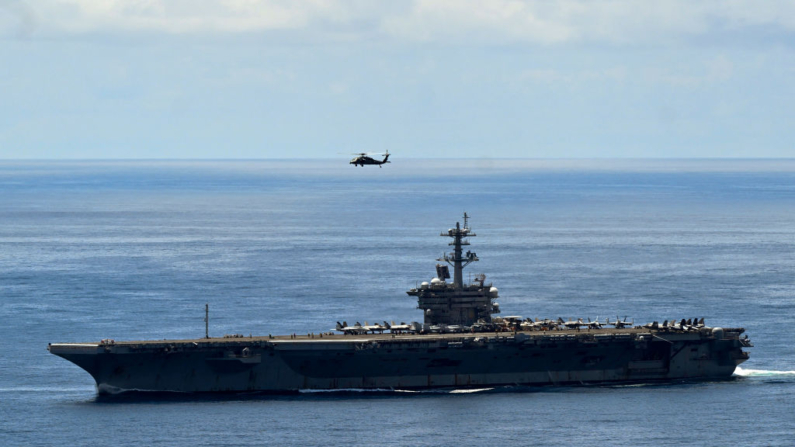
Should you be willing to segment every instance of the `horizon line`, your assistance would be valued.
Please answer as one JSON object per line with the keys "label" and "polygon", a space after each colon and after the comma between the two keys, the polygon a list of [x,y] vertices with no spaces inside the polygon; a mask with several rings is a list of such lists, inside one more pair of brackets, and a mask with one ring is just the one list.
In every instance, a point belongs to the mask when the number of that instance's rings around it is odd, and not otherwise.
{"label": "horizon line", "polygon": [[[795,160],[795,157],[737,157],[729,156],[727,157],[458,157],[454,158],[440,157],[399,157],[398,160],[468,161],[484,160],[507,161],[516,160],[539,161],[768,161]],[[241,158],[4,158],[0,158],[0,162],[76,162],[81,161],[128,162],[145,161],[149,162],[156,161],[168,162],[185,161],[305,161],[340,160],[346,158],[330,157],[295,157],[289,158],[285,157]]]}

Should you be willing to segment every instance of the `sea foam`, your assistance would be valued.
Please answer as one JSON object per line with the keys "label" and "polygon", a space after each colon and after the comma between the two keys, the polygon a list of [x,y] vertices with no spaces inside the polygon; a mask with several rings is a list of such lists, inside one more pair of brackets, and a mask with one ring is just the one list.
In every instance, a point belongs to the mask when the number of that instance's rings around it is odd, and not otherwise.
{"label": "sea foam", "polygon": [[758,369],[746,369],[739,367],[737,367],[733,375],[744,377],[764,377],[787,376],[795,376],[795,370],[791,371],[762,370]]}

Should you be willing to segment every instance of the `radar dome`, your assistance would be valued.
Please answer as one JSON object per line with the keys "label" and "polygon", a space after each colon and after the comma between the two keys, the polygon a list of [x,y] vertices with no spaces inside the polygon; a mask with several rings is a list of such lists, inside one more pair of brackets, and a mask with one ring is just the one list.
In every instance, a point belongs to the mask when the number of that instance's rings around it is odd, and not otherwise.
{"label": "radar dome", "polygon": [[498,289],[495,287],[491,287],[489,291],[490,295],[493,297],[497,297],[498,295]]}
{"label": "radar dome", "polygon": [[420,289],[427,289],[429,287],[429,283],[426,281],[427,282],[422,282],[420,287],[422,288]]}
{"label": "radar dome", "polygon": [[438,278],[433,278],[431,281],[431,285],[435,285],[441,283],[441,280]]}

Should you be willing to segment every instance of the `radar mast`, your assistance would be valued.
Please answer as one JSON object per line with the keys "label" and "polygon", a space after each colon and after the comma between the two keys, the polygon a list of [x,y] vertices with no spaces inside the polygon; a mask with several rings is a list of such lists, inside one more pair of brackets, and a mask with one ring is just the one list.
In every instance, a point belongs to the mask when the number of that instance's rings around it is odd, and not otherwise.
{"label": "radar mast", "polygon": [[436,259],[439,261],[445,261],[454,267],[454,287],[457,289],[463,289],[463,268],[472,262],[479,260],[474,252],[468,251],[463,255],[463,246],[470,244],[466,237],[474,237],[477,235],[472,232],[468,225],[468,220],[469,216],[464,212],[464,225],[463,229],[457,221],[455,229],[450,229],[445,233],[441,233],[440,236],[454,238],[448,245],[455,247],[452,253],[445,253],[442,258]]}

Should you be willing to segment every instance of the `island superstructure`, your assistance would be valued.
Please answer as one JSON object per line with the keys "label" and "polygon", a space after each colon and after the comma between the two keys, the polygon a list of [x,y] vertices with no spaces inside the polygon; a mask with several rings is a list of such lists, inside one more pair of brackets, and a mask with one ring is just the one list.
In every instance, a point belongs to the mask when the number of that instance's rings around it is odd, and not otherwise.
{"label": "island superstructure", "polygon": [[440,235],[444,237],[450,237],[454,239],[448,244],[454,247],[453,252],[445,255],[436,261],[445,261],[454,268],[453,284],[444,281],[450,277],[447,265],[436,264],[437,276],[429,282],[423,282],[419,288],[410,289],[407,293],[418,298],[418,308],[424,310],[424,324],[431,325],[466,326],[478,322],[491,323],[493,313],[499,313],[499,305],[493,301],[498,297],[498,289],[484,283],[485,275],[477,275],[475,282],[468,284],[463,283],[463,268],[469,264],[479,260],[475,253],[468,251],[463,254],[463,247],[470,245],[467,237],[476,237],[475,233],[471,231],[468,225],[469,216],[464,213],[464,227],[459,224]]}
{"label": "island superstructure", "polygon": [[[463,388],[526,385],[642,382],[693,379],[718,379],[731,377],[736,367],[750,357],[742,348],[753,346],[742,328],[707,327],[702,319],[681,319],[634,326],[624,320],[606,324],[591,322],[493,316],[499,312],[498,291],[479,274],[468,284],[463,281],[463,267],[478,260],[476,253],[462,251],[474,235],[465,214],[464,221],[441,235],[452,238],[453,251],[439,259],[447,264],[436,264],[436,277],[406,292],[417,299],[418,308],[424,313],[423,323],[338,324],[334,330],[320,334],[276,336],[230,336],[181,340],[127,341],[106,340],[84,343],[50,343],[49,351],[78,365],[93,377],[100,393],[127,391],[220,392],[262,391],[267,392],[294,392],[302,390]],[[453,282],[448,284],[449,266],[453,267]]]}

